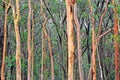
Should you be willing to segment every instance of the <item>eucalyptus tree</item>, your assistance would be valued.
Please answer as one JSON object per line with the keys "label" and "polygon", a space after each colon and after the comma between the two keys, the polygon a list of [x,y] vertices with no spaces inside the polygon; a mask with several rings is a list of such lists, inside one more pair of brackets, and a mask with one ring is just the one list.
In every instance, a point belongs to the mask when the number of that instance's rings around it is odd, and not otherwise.
{"label": "eucalyptus tree", "polygon": [[120,53],[119,44],[117,39],[119,34],[118,35],[119,31],[119,19],[118,10],[118,6],[119,2],[117,2],[114,0],[112,0],[112,3],[114,7],[113,7],[114,21],[114,42],[115,54],[115,58],[114,56],[115,62],[114,61],[115,65],[115,80],[119,80],[120,78]]}
{"label": "eucalyptus tree", "polygon": [[74,29],[73,24],[74,16],[73,18],[74,12],[73,8],[76,1],[77,0],[66,0],[66,5],[67,19],[67,27],[68,41],[68,80],[74,80],[73,75],[74,68],[73,70],[74,64],[74,47],[75,49],[74,42]]}
{"label": "eucalyptus tree", "polygon": [[16,80],[21,80],[21,46],[20,33],[19,28],[20,14],[20,9],[19,0],[14,1],[16,2],[16,9],[15,6],[11,5],[12,7],[13,17],[14,21],[14,25],[16,38]]}

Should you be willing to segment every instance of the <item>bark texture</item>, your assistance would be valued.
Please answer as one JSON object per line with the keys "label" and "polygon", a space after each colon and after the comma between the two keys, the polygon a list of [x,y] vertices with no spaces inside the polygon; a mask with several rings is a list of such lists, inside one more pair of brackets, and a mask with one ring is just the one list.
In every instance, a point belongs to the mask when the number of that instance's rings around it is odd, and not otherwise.
{"label": "bark texture", "polygon": [[66,0],[66,5],[67,19],[67,27],[68,41],[68,80],[73,80],[74,79],[73,76],[74,60],[74,34],[73,21],[74,19],[73,14],[74,14],[72,0]]}
{"label": "bark texture", "polygon": [[19,27],[20,15],[19,2],[19,0],[16,0],[16,11],[15,8],[13,5],[11,5],[12,7],[13,16],[14,20],[14,25],[16,37],[16,80],[21,80],[21,43],[20,36]]}
{"label": "bark texture", "polygon": [[115,0],[112,0],[112,4],[114,5],[113,9],[114,15],[114,43],[115,51],[115,55],[114,59],[116,60],[114,60],[115,66],[115,80],[120,80],[120,58],[119,60],[120,56],[119,44],[117,40],[119,29],[118,31],[119,25],[119,21],[118,10],[117,9],[118,3],[115,2]]}

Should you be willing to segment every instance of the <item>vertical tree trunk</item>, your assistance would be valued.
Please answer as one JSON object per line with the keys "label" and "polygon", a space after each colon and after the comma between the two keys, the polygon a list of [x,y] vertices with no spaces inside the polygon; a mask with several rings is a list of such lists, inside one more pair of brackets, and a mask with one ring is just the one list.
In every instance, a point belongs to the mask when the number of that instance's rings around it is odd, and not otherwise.
{"label": "vertical tree trunk", "polygon": [[[44,33],[46,37],[48,40],[48,45],[50,53],[50,57],[51,65],[51,80],[54,80],[54,63],[52,50],[52,44],[50,38],[47,33],[46,29],[44,29]],[[44,16],[45,21],[43,25],[44,26],[45,26],[47,22],[47,18]]]}
{"label": "vertical tree trunk", "polygon": [[68,80],[73,80],[74,79],[73,76],[74,60],[74,34],[73,21],[73,5],[70,4],[72,4],[72,0],[66,0],[66,5],[67,19],[67,27],[68,41]]}
{"label": "vertical tree trunk", "polygon": [[[41,80],[44,80],[44,73],[45,61],[45,54],[46,56],[45,49],[45,37],[44,33],[45,27],[47,25],[43,25],[47,23],[43,23],[42,30],[42,59],[41,72]],[[44,5],[42,0],[40,1],[41,3],[41,15],[44,16],[43,11],[44,13]]]}
{"label": "vertical tree trunk", "polygon": [[1,80],[5,80],[5,75],[4,77],[5,69],[5,59],[6,51],[7,45],[6,47],[7,41],[7,19],[8,13],[7,15],[8,7],[6,3],[5,5],[5,14],[4,27],[4,38],[3,51],[2,63],[1,70]]}
{"label": "vertical tree trunk", "polygon": [[48,35],[48,44],[50,52],[51,65],[51,80],[55,80],[54,77],[54,64],[53,55],[52,48],[52,44],[50,39]]}
{"label": "vertical tree trunk", "polygon": [[[96,38],[95,31],[95,23],[94,14],[92,6],[91,0],[88,0],[88,4],[90,9],[90,13],[92,25],[92,54],[91,58],[92,56],[91,60],[91,62],[92,60],[90,69],[89,73],[89,77],[90,79],[91,72],[92,70],[92,74],[93,80],[94,80],[98,79],[96,77],[97,73],[96,75],[96,52],[99,42],[99,41],[101,37],[102,36],[103,36],[109,32],[110,31],[112,30],[110,30],[106,31],[104,35],[103,33],[101,36],[102,25],[102,21],[107,11],[108,0],[106,2],[106,8],[105,6],[104,11],[101,16],[100,19],[99,27],[97,36]],[[91,69],[91,67],[92,67],[92,68]]]}
{"label": "vertical tree trunk", "polygon": [[42,60],[41,73],[41,80],[44,80],[44,74],[45,62],[46,53],[45,52],[45,39],[44,32],[43,31],[44,27],[43,25],[42,34]]}
{"label": "vertical tree trunk", "polygon": [[31,63],[32,59],[31,61],[32,57],[31,52],[31,0],[28,0],[29,13],[28,14],[28,43],[27,41],[28,49],[28,80],[29,80],[33,79],[31,77],[31,68],[32,64],[31,66],[32,61]]}
{"label": "vertical tree trunk", "polygon": [[115,80],[120,80],[120,58],[119,60],[120,56],[120,53],[118,41],[117,42],[118,35],[119,21],[118,13],[117,9],[118,3],[115,2],[115,0],[112,0],[112,3],[114,6],[113,10],[114,14],[114,39],[115,53],[115,58],[114,56],[115,62]]}
{"label": "vertical tree trunk", "polygon": [[21,48],[20,44],[21,46],[20,41],[20,37],[18,25],[17,19],[15,22],[15,26],[16,40],[16,76],[17,74],[16,80],[21,80],[21,59],[20,58]]}
{"label": "vertical tree trunk", "polygon": [[77,29],[77,42],[78,56],[78,62],[79,76],[79,80],[84,80],[84,75],[82,65],[82,56],[81,49],[81,45],[80,40],[81,42],[80,34],[81,36],[80,31],[80,26],[77,16],[77,3],[75,3],[74,8],[74,19]]}
{"label": "vertical tree trunk", "polygon": [[[45,47],[44,35],[43,28],[44,30],[44,26],[42,26],[42,58],[41,62],[42,60],[41,69],[41,80],[44,80],[44,73],[43,75],[44,71],[44,61],[45,49],[44,51]],[[41,0],[41,13],[43,16],[42,12],[43,14],[43,1]]]}
{"label": "vertical tree trunk", "polygon": [[94,17],[93,14],[94,16],[93,9],[91,4],[91,0],[88,0],[88,2],[90,10],[91,19],[92,25],[92,58],[91,62],[92,60],[91,66],[92,64],[92,70],[93,80],[96,80],[96,46],[95,33],[95,25],[94,27],[95,23]]}
{"label": "vertical tree trunk", "polygon": [[31,76],[31,80],[34,80],[34,14],[36,7],[35,5],[34,8],[32,11],[32,63]]}
{"label": "vertical tree trunk", "polygon": [[16,9],[17,17],[14,21],[15,26],[14,24],[15,28],[16,38],[16,74],[17,72],[16,76],[17,74],[16,80],[21,80],[21,57],[20,59],[21,54],[20,56],[21,50],[21,43],[20,38],[19,27],[18,23],[19,25],[20,15],[19,4],[19,0],[16,0]]}
{"label": "vertical tree trunk", "polygon": [[1,80],[5,80],[5,75],[4,77],[5,69],[5,59],[6,51],[7,45],[6,47],[7,41],[7,14],[5,10],[5,17],[4,30],[4,38],[3,51],[2,63],[1,72]]}
{"label": "vertical tree trunk", "polygon": [[[52,43],[49,36],[48,35],[47,30],[46,32],[46,27],[44,30],[44,33],[46,37],[48,40],[48,45],[50,53],[50,57],[51,65],[51,80],[54,80],[54,63],[53,56],[52,47]],[[47,22],[47,18],[44,16],[45,21],[43,25],[44,26],[45,26]]]}
{"label": "vertical tree trunk", "polygon": [[[2,63],[1,70],[1,80],[5,80],[5,75],[4,77],[5,69],[5,59],[6,53],[7,49],[6,51],[7,47],[7,20],[8,16],[7,18],[8,14],[8,11],[10,7],[11,6],[6,4],[6,2],[5,4],[6,0],[4,0],[5,6],[5,18],[4,22],[5,20],[4,25],[4,38],[3,51]],[[9,3],[11,3],[11,0],[9,0]]]}
{"label": "vertical tree trunk", "polygon": [[16,80],[21,80],[21,43],[20,38],[19,27],[20,13],[19,4],[19,0],[16,0],[16,11],[14,6],[12,6],[12,9],[13,12],[14,24],[16,37]]}
{"label": "vertical tree trunk", "polygon": [[[45,13],[43,9],[42,8],[45,6],[42,6],[41,10],[42,15],[44,19],[43,28],[43,32],[48,41],[48,45],[50,53],[50,57],[51,65],[51,80],[54,80],[54,63],[53,56],[52,47],[52,43],[48,34],[46,30],[47,19]],[[46,2],[44,2],[41,0],[41,4],[45,3]],[[43,77],[43,75],[40,76]],[[46,4],[44,4],[44,5],[45,5]],[[43,73],[42,72],[42,74],[43,74]]]}

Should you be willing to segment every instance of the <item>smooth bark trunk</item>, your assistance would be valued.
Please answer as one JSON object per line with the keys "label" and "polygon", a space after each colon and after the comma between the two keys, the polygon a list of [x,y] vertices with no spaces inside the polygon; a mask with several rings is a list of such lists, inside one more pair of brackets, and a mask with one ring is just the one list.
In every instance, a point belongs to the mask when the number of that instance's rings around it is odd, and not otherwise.
{"label": "smooth bark trunk", "polygon": [[[9,15],[7,14],[7,8],[5,9],[5,22],[4,22],[4,43],[3,43],[3,57],[2,57],[2,67],[1,67],[1,80],[5,80],[5,76],[4,76],[5,74],[4,73],[5,73],[5,56],[6,56],[6,52],[8,52],[6,50],[7,49],[7,16]],[[6,6],[7,7],[7,6]]]}
{"label": "smooth bark trunk", "polygon": [[96,46],[95,33],[95,20],[93,14],[94,16],[93,9],[91,4],[91,0],[88,0],[89,7],[90,9],[90,13],[92,25],[92,51],[91,60],[92,72],[92,76],[93,80],[96,80]]}
{"label": "smooth bark trunk", "polygon": [[80,26],[80,24],[77,17],[77,3],[75,3],[74,8],[74,19],[77,29],[77,42],[78,56],[78,62],[79,76],[79,80],[84,80],[84,76],[82,64],[82,59],[81,46],[81,42],[80,44],[81,39]]}
{"label": "smooth bark trunk", "polygon": [[19,2],[19,0],[16,0],[16,11],[15,8],[13,5],[11,5],[12,7],[13,16],[14,20],[14,25],[16,37],[16,80],[21,80],[21,45],[20,36],[19,27],[20,15]]}
{"label": "smooth bark trunk", "polygon": [[31,80],[32,79],[31,72],[32,66],[31,68],[32,64],[32,60],[30,59],[32,59],[31,46],[31,0],[28,0],[29,13],[28,14],[28,39],[27,43],[28,49],[28,80]]}

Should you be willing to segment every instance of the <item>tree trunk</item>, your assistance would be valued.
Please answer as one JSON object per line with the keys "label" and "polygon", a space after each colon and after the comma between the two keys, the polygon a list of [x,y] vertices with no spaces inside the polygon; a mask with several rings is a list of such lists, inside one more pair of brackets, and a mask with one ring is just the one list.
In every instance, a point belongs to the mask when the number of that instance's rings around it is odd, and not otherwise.
{"label": "tree trunk", "polygon": [[77,41],[78,55],[78,62],[79,76],[79,80],[84,80],[84,75],[82,65],[82,56],[81,49],[81,45],[80,40],[81,42],[80,34],[81,36],[80,31],[80,26],[77,16],[77,4],[75,2],[74,9],[74,19],[77,29]]}
{"label": "tree trunk", "polygon": [[31,80],[34,80],[34,14],[36,7],[34,5],[34,9],[32,11],[32,63],[31,76]]}
{"label": "tree trunk", "polygon": [[91,62],[92,70],[92,74],[93,80],[96,80],[96,46],[95,33],[95,25],[94,27],[95,23],[94,17],[93,14],[94,16],[93,9],[91,4],[91,0],[88,0],[88,2],[90,10],[91,19],[92,25],[92,54],[91,58],[92,56],[91,60],[92,58]]}
{"label": "tree trunk", "polygon": [[[41,73],[41,80],[44,80],[44,74],[45,62],[46,55],[45,50],[45,40],[44,31],[42,31],[42,60]],[[43,27],[44,29],[44,26]]]}
{"label": "tree trunk", "polygon": [[70,4],[72,4],[72,0],[66,0],[66,5],[67,19],[67,27],[68,41],[68,80],[73,80],[74,79],[73,76],[74,60],[74,34],[73,21],[73,5]]}
{"label": "tree trunk", "polygon": [[31,0],[28,0],[29,13],[28,14],[28,80],[29,80],[33,79],[31,77],[31,72],[32,66],[31,68],[32,64],[31,66],[32,61],[31,58],[32,60],[31,49]]}
{"label": "tree trunk", "polygon": [[120,80],[120,58],[119,60],[120,53],[118,41],[117,42],[118,35],[119,21],[118,13],[117,9],[118,3],[117,3],[113,0],[112,1],[112,3],[114,6],[113,10],[114,14],[114,39],[115,53],[115,58],[114,56],[115,62],[115,80]]}
{"label": "tree trunk", "polygon": [[[50,57],[51,65],[51,80],[54,80],[54,63],[52,50],[52,44],[50,38],[47,33],[46,29],[45,28],[44,33],[45,35],[48,40],[48,45],[50,53]],[[45,24],[46,26],[46,23],[47,19],[45,18],[44,26]]]}
{"label": "tree trunk", "polygon": [[[44,33],[45,35],[48,40],[48,45],[50,53],[50,57],[51,65],[51,80],[54,80],[54,63],[53,56],[52,47],[52,43],[49,36],[48,35],[46,30],[45,28]],[[44,17],[45,21],[43,25],[44,27],[46,25],[47,19],[48,18]]]}
{"label": "tree trunk", "polygon": [[[4,25],[4,38],[3,51],[2,63],[1,72],[1,80],[5,80],[5,75],[4,77],[5,73],[4,75],[5,71],[5,57],[7,50],[6,51],[7,47],[7,20],[8,16],[7,18],[8,14],[8,11],[10,7],[10,5],[7,5],[5,2],[5,18],[4,22],[5,20]],[[9,0],[9,3],[11,3],[11,0]],[[7,0],[3,0],[5,1]]]}
{"label": "tree trunk", "polygon": [[5,75],[4,77],[5,69],[5,59],[6,51],[7,45],[6,47],[7,43],[7,15],[8,17],[7,10],[8,12],[7,8],[7,4],[5,7],[5,18],[4,22],[5,20],[4,25],[4,38],[3,51],[2,63],[1,72],[1,80],[5,80]]}
{"label": "tree trunk", "polygon": [[13,17],[14,19],[14,23],[16,38],[16,80],[21,80],[21,43],[20,38],[19,27],[20,13],[19,4],[19,0],[16,0],[16,11],[14,6],[12,6]]}
{"label": "tree trunk", "polygon": [[18,24],[15,20],[15,26],[16,40],[16,76],[17,74],[16,80],[21,80],[21,59],[20,58],[21,48],[20,44],[21,46],[20,42],[20,38],[18,25],[16,24]]}
{"label": "tree trunk", "polygon": [[[42,59],[41,63],[42,61],[41,70],[41,80],[44,80],[44,74],[45,62],[46,53],[45,52],[45,36],[44,32],[45,28],[46,24],[45,26],[46,22],[44,22],[42,28]],[[44,11],[44,5],[42,0],[40,1],[41,3],[41,15],[44,16],[44,13],[43,15]]]}
{"label": "tree trunk", "polygon": [[[45,13],[43,9],[41,8],[43,19],[44,17],[43,29],[44,27],[43,32],[48,41],[48,45],[50,53],[50,57],[51,65],[51,80],[54,80],[54,63],[53,56],[52,47],[52,43],[48,34],[46,30],[47,19]],[[41,4],[46,3],[42,1],[41,0],[42,3]],[[44,5],[45,5],[46,4],[44,4]]]}

